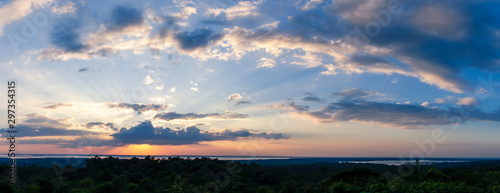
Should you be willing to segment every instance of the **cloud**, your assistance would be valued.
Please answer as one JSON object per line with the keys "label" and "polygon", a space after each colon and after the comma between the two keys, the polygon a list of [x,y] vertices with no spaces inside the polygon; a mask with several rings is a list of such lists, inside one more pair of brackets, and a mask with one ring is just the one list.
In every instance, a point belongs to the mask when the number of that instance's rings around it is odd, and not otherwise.
{"label": "cloud", "polygon": [[261,106],[260,108],[276,109],[280,109],[287,108],[287,105],[281,104],[277,104],[279,105],[269,105]]}
{"label": "cloud", "polygon": [[72,104],[62,103],[57,103],[53,104],[43,107],[45,109],[56,109],[60,107],[68,107],[72,106]]}
{"label": "cloud", "polygon": [[122,30],[127,27],[132,26],[139,26],[144,22],[142,10],[134,8],[133,7],[125,6],[118,5],[112,10],[111,15],[111,21],[108,27],[109,30],[116,31]]}
{"label": "cloud", "polygon": [[301,105],[296,105],[295,102],[290,102],[288,105],[289,109],[294,110],[301,112],[303,111],[307,111],[309,110],[309,106]]}
{"label": "cloud", "polygon": [[236,93],[233,94],[229,96],[228,97],[228,101],[237,100],[242,98],[242,96],[240,94]]}
{"label": "cloud", "polygon": [[86,67],[82,68],[81,68],[77,71],[81,73],[92,72],[99,72],[102,70],[98,69],[93,69]]}
{"label": "cloud", "polygon": [[[20,124],[16,126],[18,132],[16,134],[17,136],[26,137],[30,137],[51,136],[73,136],[94,135],[99,135],[103,133],[84,130],[70,129],[55,128],[30,125]],[[1,129],[2,133],[2,137],[8,137],[10,133],[7,133],[7,129]]]}
{"label": "cloud", "polygon": [[[302,117],[313,119],[320,123],[330,123],[346,121],[366,122],[367,123],[374,122],[379,124],[410,129],[419,128],[423,126],[441,125],[462,124],[468,121],[487,121],[500,122],[500,108],[492,112],[484,112],[480,110],[472,111],[467,111],[461,108],[450,108],[446,110],[435,108],[429,108],[429,103],[425,101],[422,105],[398,104],[383,102],[376,102],[354,97],[350,94],[345,96],[337,102],[333,102],[318,110],[310,111],[307,105],[300,108],[293,107],[296,114]],[[365,91],[354,95],[357,96],[367,96]],[[297,106],[292,102],[290,106]],[[338,92],[342,94],[347,92]]]}
{"label": "cloud", "polygon": [[50,42],[56,47],[60,49],[64,50],[68,52],[75,52],[82,51],[88,47],[81,42],[81,38],[77,30],[82,26],[77,18],[67,18],[59,23],[58,25],[55,25],[50,35]]}
{"label": "cloud", "polygon": [[455,103],[456,99],[455,97],[451,96],[447,96],[447,97],[443,99],[444,98],[436,98],[434,102],[439,104],[448,103]]}
{"label": "cloud", "polygon": [[246,114],[241,114],[233,112],[217,113],[184,113],[168,112],[166,113],[158,114],[153,118],[168,121],[169,121],[177,119],[180,120],[191,120],[208,118],[215,119],[242,119],[247,118],[250,116]]}
{"label": "cloud", "polygon": [[362,89],[358,88],[351,88],[353,89],[348,89],[340,91],[341,92],[336,92],[331,95],[335,96],[340,97],[344,100],[348,100],[349,101],[357,99],[368,99],[369,97],[376,96],[380,96],[384,95],[380,93],[375,91]]}
{"label": "cloud", "polygon": [[[498,59],[500,55],[494,50],[498,50],[498,45],[484,44],[483,41],[497,41],[499,37],[493,34],[492,28],[498,29],[500,21],[484,20],[483,17],[491,17],[493,13],[493,7],[498,7],[500,3],[492,1],[468,1],[457,4],[453,1],[441,1],[428,4],[422,1],[402,6],[413,9],[405,15],[393,17],[388,26],[375,37],[370,39],[369,46],[379,48],[374,52],[370,52],[374,55],[390,56],[410,67],[415,76],[424,82],[452,92],[460,93],[468,87],[466,82],[459,73],[468,67],[487,70],[498,69]],[[454,11],[447,11],[452,5]],[[357,8],[364,6],[358,2]],[[450,33],[443,29],[453,29]],[[377,50],[386,49],[383,53]],[[409,19],[415,21],[409,23]],[[343,10],[349,12],[348,8]],[[438,23],[445,23],[444,26]],[[435,27],[440,26],[441,30]],[[365,15],[371,12],[367,11]],[[408,41],[411,36],[411,41]]]}
{"label": "cloud", "polygon": [[169,105],[155,104],[148,104],[130,103],[109,103],[106,105],[110,108],[127,109],[131,109],[139,113],[139,114],[148,111],[158,111],[165,110],[168,106]]}
{"label": "cloud", "polygon": [[[322,54],[334,60],[334,63],[322,61],[314,62],[293,62],[296,64],[323,65],[327,70],[321,74],[334,75],[340,72],[355,73],[400,74],[418,79],[424,83],[436,86],[441,89],[459,93],[463,92],[468,86],[467,82],[459,74],[468,67],[486,70],[500,70],[498,44],[487,44],[483,42],[498,41],[500,37],[495,35],[499,28],[500,21],[482,20],[496,14],[491,7],[500,6],[498,2],[490,1],[483,1],[463,2],[458,5],[453,1],[442,1],[431,4],[423,2],[402,3],[401,8],[411,10],[402,15],[391,15],[391,20],[386,26],[382,26],[380,32],[375,36],[368,36],[365,30],[365,23],[379,21],[373,15],[387,10],[387,6],[390,1],[358,0],[360,1],[336,1],[319,8],[290,17],[288,21],[274,30],[254,30],[237,27],[227,30],[224,40],[233,46],[231,56],[239,58],[245,53],[261,49],[276,56],[281,55],[283,49],[301,50],[312,55]],[[426,14],[427,6],[434,6],[438,8],[453,6],[457,10],[455,14],[463,13],[461,17],[457,16],[443,17],[454,25],[453,34],[441,33],[432,26],[409,22],[407,21]],[[360,44],[355,41],[367,35],[367,44]],[[470,13],[481,13],[469,18],[464,16]],[[459,21],[463,18],[468,18],[468,20]],[[450,14],[443,10],[442,14]],[[472,33],[470,29],[478,29]],[[229,55],[220,55],[224,58]]]}
{"label": "cloud", "polygon": [[260,14],[257,9],[258,9],[258,5],[260,5],[263,1],[261,0],[259,1],[244,1],[238,2],[238,4],[232,7],[225,9],[219,9],[209,8],[205,13],[206,16],[211,16],[215,17],[220,16],[224,17],[228,20],[231,20],[245,17],[256,16],[260,15]]}
{"label": "cloud", "polygon": [[89,68],[82,68],[78,70],[78,72],[82,72],[80,73],[91,71]]}
{"label": "cloud", "polygon": [[478,103],[477,99],[473,97],[466,97],[464,98],[459,98],[456,104],[458,105],[473,106],[477,105]]}
{"label": "cloud", "polygon": [[[459,2],[448,0],[430,3],[426,1],[412,2],[402,2],[397,11],[405,10],[404,14],[394,14],[387,8],[391,0],[339,0],[330,2],[310,1],[298,4],[308,11],[295,10],[295,6],[283,7],[288,17],[276,16],[278,13],[269,14],[259,9],[271,2],[257,1],[243,1],[229,8],[208,8],[204,15],[223,17],[225,25],[221,32],[207,28],[189,28],[190,31],[182,30],[182,18],[170,15],[162,16],[162,25],[152,26],[144,17],[143,10],[131,7],[117,6],[112,12],[110,22],[103,24],[103,27],[82,41],[80,36],[81,32],[76,23],[68,22],[76,27],[72,28],[68,23],[65,33],[54,30],[53,34],[59,34],[62,40],[52,42],[55,47],[42,50],[39,55],[40,60],[67,60],[71,58],[86,59],[111,56],[123,50],[131,50],[135,53],[142,53],[145,49],[159,54],[161,50],[175,48],[182,54],[204,61],[209,59],[228,60],[239,60],[248,52],[261,51],[274,57],[259,61],[261,67],[270,67],[275,65],[272,61],[290,51],[303,54],[294,54],[289,64],[323,68],[322,75],[375,73],[375,74],[399,74],[417,79],[426,84],[433,85],[441,89],[460,94],[471,87],[462,76],[463,71],[469,68],[492,71],[500,71],[500,66],[499,39],[500,20],[486,19],[499,17],[496,9],[500,3],[492,0]],[[253,27],[235,19],[259,15],[274,17],[261,22],[279,22],[271,27],[261,28],[262,23]],[[188,15],[192,14],[195,10],[186,8]],[[365,29],[381,29],[376,33]],[[374,25],[379,27],[366,28],[367,24]],[[449,7],[453,7],[453,11],[449,11]],[[295,12],[287,11],[293,8]],[[385,17],[387,13],[391,16]]]}
{"label": "cloud", "polygon": [[[16,127],[17,132],[15,136],[24,137],[28,137],[51,136],[72,136],[95,135],[99,135],[103,133],[91,131],[70,128],[74,125],[68,123],[63,119],[52,119],[46,116],[34,113],[25,116],[24,120],[21,124],[17,124]],[[2,137],[8,137],[11,133],[5,132],[9,129],[0,129],[2,133]]]}
{"label": "cloud", "polygon": [[151,76],[147,75],[144,79],[144,85],[149,85],[155,82],[155,81]]}
{"label": "cloud", "polygon": [[38,114],[39,113],[33,113],[25,115],[25,117],[23,123],[31,125],[35,125],[43,127],[50,127],[54,128],[61,129],[67,128],[71,126],[71,124],[66,123],[64,119],[52,119],[46,116]]}
{"label": "cloud", "polygon": [[304,66],[308,68],[312,68],[323,65],[323,64],[322,60],[320,56],[312,53],[313,52],[307,52],[303,55],[294,54],[293,57],[294,57],[302,61],[296,61],[290,62],[290,64],[294,64]]}
{"label": "cloud", "polygon": [[434,102],[440,104],[445,103],[445,99],[440,98],[436,98]]}
{"label": "cloud", "polygon": [[275,60],[267,58],[262,58],[257,61],[259,64],[258,63],[257,68],[273,68],[276,64]]}
{"label": "cloud", "polygon": [[303,7],[301,8],[304,10],[310,10],[315,8],[317,8],[315,7],[323,2],[323,0],[307,0]]}
{"label": "cloud", "polygon": [[310,95],[309,95],[305,97],[300,100],[306,101],[315,102],[321,103],[325,101],[324,100],[318,97]]}
{"label": "cloud", "polygon": [[197,13],[196,7],[193,7],[185,5],[177,5],[182,8],[181,9],[180,12],[174,13],[170,15],[176,18],[183,19],[187,19],[192,15],[196,15]]}
{"label": "cloud", "polygon": [[361,23],[370,21],[373,17],[369,14],[377,9],[384,8],[383,5],[387,5],[387,1],[383,0],[338,0],[325,7],[327,10],[335,13],[344,19],[351,22],[356,23]]}
{"label": "cloud", "polygon": [[11,23],[21,19],[37,10],[43,6],[49,5],[52,1],[53,0],[14,0],[7,4],[5,4],[1,7],[0,8],[0,36],[4,35],[3,34],[3,28],[7,25]]}
{"label": "cloud", "polygon": [[185,32],[179,33],[175,35],[175,39],[177,40],[180,45],[180,48],[184,50],[194,50],[194,49],[206,47],[212,41],[216,41],[222,38],[222,34],[213,34],[212,30],[206,29],[199,29],[192,32]]}
{"label": "cloud", "polygon": [[110,143],[115,145],[138,144],[163,145],[173,145],[196,144],[206,141],[233,140],[237,140],[241,138],[254,138],[273,139],[277,140],[282,139],[288,139],[289,137],[279,133],[254,133],[244,129],[232,131],[228,129],[218,132],[203,131],[194,126],[183,129],[174,130],[169,128],[155,127],[152,125],[150,121],[144,121],[138,125],[127,129],[123,128],[117,133],[110,135],[114,138]]}
{"label": "cloud", "polygon": [[38,60],[56,61],[61,60],[63,61],[74,58],[85,60],[113,55],[118,51],[125,50],[134,50],[135,53],[139,53],[150,45],[149,35],[152,28],[144,18],[142,10],[128,6],[115,6],[111,12],[111,16],[107,23],[100,26],[99,30],[91,34],[83,41],[79,34],[90,32],[82,31],[81,27],[83,19],[88,13],[82,13],[77,17],[75,16],[61,19],[55,26],[51,33],[51,43],[56,47],[41,50],[38,54]]}
{"label": "cloud", "polygon": [[252,101],[246,101],[242,100],[237,102],[236,101],[235,106],[247,104],[252,104]]}
{"label": "cloud", "polygon": [[96,122],[87,122],[85,125],[85,127],[89,129],[95,126],[107,127],[113,130],[117,130],[117,129],[114,125],[113,123]]}
{"label": "cloud", "polygon": [[72,2],[66,2],[66,3],[61,5],[52,7],[51,10],[53,13],[60,14],[67,14],[76,13],[74,12],[78,9],[75,6],[76,4]]}

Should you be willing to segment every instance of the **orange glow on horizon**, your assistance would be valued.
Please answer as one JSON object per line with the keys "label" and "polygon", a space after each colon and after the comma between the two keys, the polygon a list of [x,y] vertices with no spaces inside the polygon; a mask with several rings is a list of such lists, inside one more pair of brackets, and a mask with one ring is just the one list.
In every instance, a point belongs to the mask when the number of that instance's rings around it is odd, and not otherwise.
{"label": "orange glow on horizon", "polygon": [[132,145],[128,145],[121,147],[115,148],[110,152],[115,152],[116,154],[123,155],[155,155],[160,151],[157,146],[146,144],[130,144]]}

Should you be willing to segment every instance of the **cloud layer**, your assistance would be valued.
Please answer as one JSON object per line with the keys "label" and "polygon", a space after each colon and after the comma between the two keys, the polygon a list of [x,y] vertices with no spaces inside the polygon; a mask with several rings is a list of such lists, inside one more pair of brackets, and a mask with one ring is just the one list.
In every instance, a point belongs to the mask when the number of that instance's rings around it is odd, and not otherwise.
{"label": "cloud layer", "polygon": [[167,121],[176,120],[191,120],[208,118],[213,119],[242,119],[247,118],[250,116],[246,114],[241,114],[233,112],[217,113],[184,113],[169,112],[165,113],[158,114],[153,118]]}
{"label": "cloud layer", "polygon": [[392,126],[409,129],[421,128],[427,126],[440,125],[463,124],[467,122],[481,121],[492,122],[500,122],[500,108],[491,112],[485,112],[479,109],[468,108],[475,104],[470,102],[475,100],[468,98],[461,99],[459,105],[465,105],[465,107],[451,107],[447,109],[440,109],[436,107],[431,107],[429,103],[425,102],[421,105],[412,105],[408,103],[403,104],[386,102],[370,101],[369,95],[380,96],[380,92],[371,91],[360,89],[350,89],[335,93],[332,95],[339,97],[337,102],[330,102],[325,106],[317,110],[310,110],[309,106],[298,105],[292,102],[286,106],[299,116],[312,119],[319,123],[329,123],[349,121],[369,123],[377,123],[381,125]]}
{"label": "cloud layer", "polygon": [[126,109],[131,109],[139,113],[139,114],[148,111],[158,111],[165,110],[168,106],[169,105],[153,104],[147,104],[129,103],[110,103],[107,105],[109,108]]}
{"label": "cloud layer", "polygon": [[[256,61],[258,68],[273,68],[276,63],[275,59],[290,50],[296,51],[290,64],[299,65],[309,68],[323,66],[324,71],[320,74],[328,75],[360,73],[397,74],[416,78],[423,82],[451,92],[460,93],[470,88],[467,81],[461,75],[463,70],[469,68],[500,71],[499,39],[500,21],[492,18],[499,18],[497,11],[500,3],[492,0],[480,1],[414,1],[366,0],[351,1],[345,0],[336,1],[312,1],[302,5],[279,6],[289,15],[282,16],[265,9],[267,1],[245,1],[223,8],[204,7],[197,9],[195,2],[177,5],[181,12],[160,14],[158,10],[118,5],[111,10],[109,19],[102,19],[101,28],[82,38],[81,18],[76,17],[63,19],[51,32],[53,48],[42,49],[38,59],[49,60],[88,59],[111,56],[121,51],[130,50],[138,54],[148,51],[158,54],[163,50],[176,49],[181,53],[200,60],[214,59],[223,60],[239,60],[249,52],[261,51],[268,55]],[[190,19],[199,12],[203,12],[204,20]],[[248,24],[251,18],[259,25]],[[187,28],[200,25],[205,27]]]}
{"label": "cloud layer", "polygon": [[289,137],[281,134],[271,133],[254,133],[244,129],[232,131],[227,129],[219,132],[215,132],[203,131],[194,126],[188,127],[184,129],[173,130],[169,128],[155,127],[152,125],[150,121],[144,121],[138,125],[127,129],[123,128],[117,133],[111,135],[114,139],[109,143],[114,143],[115,145],[138,144],[163,145],[173,145],[196,144],[206,141],[235,140],[242,138],[254,138],[273,139],[277,140],[282,139],[288,139]]}
{"label": "cloud layer", "polygon": [[[68,123],[63,119],[52,119],[46,116],[34,113],[25,116],[23,123],[16,125],[16,129],[17,131],[16,136],[21,137],[30,137],[65,136],[79,136],[77,137],[88,135],[99,135],[103,133],[99,132],[87,130],[71,128],[72,124]],[[2,133],[2,137],[8,137],[11,133],[5,132],[9,129],[1,129]]]}

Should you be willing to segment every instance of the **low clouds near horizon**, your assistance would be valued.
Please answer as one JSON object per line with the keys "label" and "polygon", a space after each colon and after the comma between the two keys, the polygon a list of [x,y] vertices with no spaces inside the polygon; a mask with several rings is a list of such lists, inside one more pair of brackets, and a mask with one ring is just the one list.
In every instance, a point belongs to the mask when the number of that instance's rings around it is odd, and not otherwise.
{"label": "low clouds near horizon", "polygon": [[246,129],[234,130],[230,130],[226,129],[222,131],[218,132],[203,131],[195,126],[191,126],[184,129],[180,129],[174,130],[167,127],[154,127],[150,121],[144,121],[138,125],[127,129],[123,128],[117,133],[110,135],[114,138],[110,143],[114,143],[115,145],[138,144],[163,145],[174,145],[197,144],[201,142],[208,141],[233,140],[237,140],[241,138],[256,138],[280,140],[281,139],[287,139],[290,137],[280,133],[252,132]]}
{"label": "low clouds near horizon", "polygon": [[[290,136],[281,133],[261,132],[255,132],[245,129],[240,129],[232,130],[226,129],[219,131],[204,131],[195,126],[190,126],[183,129],[171,129],[167,127],[154,127],[150,121],[144,121],[133,127],[117,129],[114,124],[101,122],[89,122],[83,125],[86,129],[83,128],[77,129],[77,125],[64,122],[64,120],[51,119],[49,117],[37,114],[30,114],[24,124],[17,125],[16,138],[31,137],[20,141],[24,144],[44,144],[48,143],[58,145],[62,147],[93,146],[112,146],[114,147],[132,144],[169,145],[176,145],[197,144],[201,142],[212,141],[229,140],[233,141],[245,138],[273,139],[275,140],[288,139]],[[108,128],[107,132],[97,132],[95,126]],[[12,133],[7,133],[7,129],[0,129],[0,131],[4,131],[1,137],[8,137]],[[79,143],[80,140],[91,143]],[[109,131],[119,131],[110,134]],[[105,139],[110,136],[113,139]],[[67,138],[75,138],[72,140]]]}
{"label": "low clouds near horizon", "polygon": [[428,126],[462,124],[469,122],[500,122],[500,107],[491,112],[485,112],[472,106],[476,105],[475,98],[469,97],[458,99],[457,106],[444,109],[440,109],[437,107],[433,107],[427,102],[417,105],[410,104],[406,101],[404,104],[381,101],[373,101],[374,97],[385,96],[379,92],[355,88],[333,93],[333,96],[338,100],[335,102],[331,102],[319,109],[315,110],[310,110],[310,106],[294,104],[296,102],[291,102],[286,105],[269,106],[273,108],[280,108],[287,107],[294,113],[301,117],[314,120],[319,123],[330,123],[351,121],[368,123],[373,122],[383,125],[403,128],[408,129],[424,128]]}

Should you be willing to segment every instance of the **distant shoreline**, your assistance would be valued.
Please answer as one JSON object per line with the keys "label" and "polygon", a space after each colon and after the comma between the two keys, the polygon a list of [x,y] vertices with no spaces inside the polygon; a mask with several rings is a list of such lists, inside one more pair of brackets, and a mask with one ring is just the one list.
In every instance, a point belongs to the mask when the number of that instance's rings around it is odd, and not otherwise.
{"label": "distant shoreline", "polygon": [[[243,164],[250,164],[253,162],[260,165],[292,165],[315,164],[321,163],[332,164],[348,164],[371,165],[381,165],[396,166],[408,163],[413,165],[416,160],[400,158],[392,157],[328,157],[286,157],[260,156],[256,157],[236,156],[150,156],[156,159],[167,159],[170,157],[179,157],[185,159],[208,158],[213,159],[237,161]],[[84,155],[79,155],[75,156],[71,155],[45,155],[35,155],[25,156],[21,155],[16,158],[18,165],[22,167],[36,165],[34,166],[50,167],[54,164],[63,167],[70,164],[74,167],[85,167],[85,160],[89,159],[96,156]],[[474,165],[486,163],[494,163],[500,165],[500,158],[423,158],[419,160],[422,165],[443,166],[453,166]],[[115,158],[124,159],[129,159],[135,157],[142,159],[147,156],[128,156],[110,155]],[[10,158],[6,157],[0,157],[0,164],[8,164]],[[100,158],[105,158],[111,156],[109,155],[99,155]]]}

